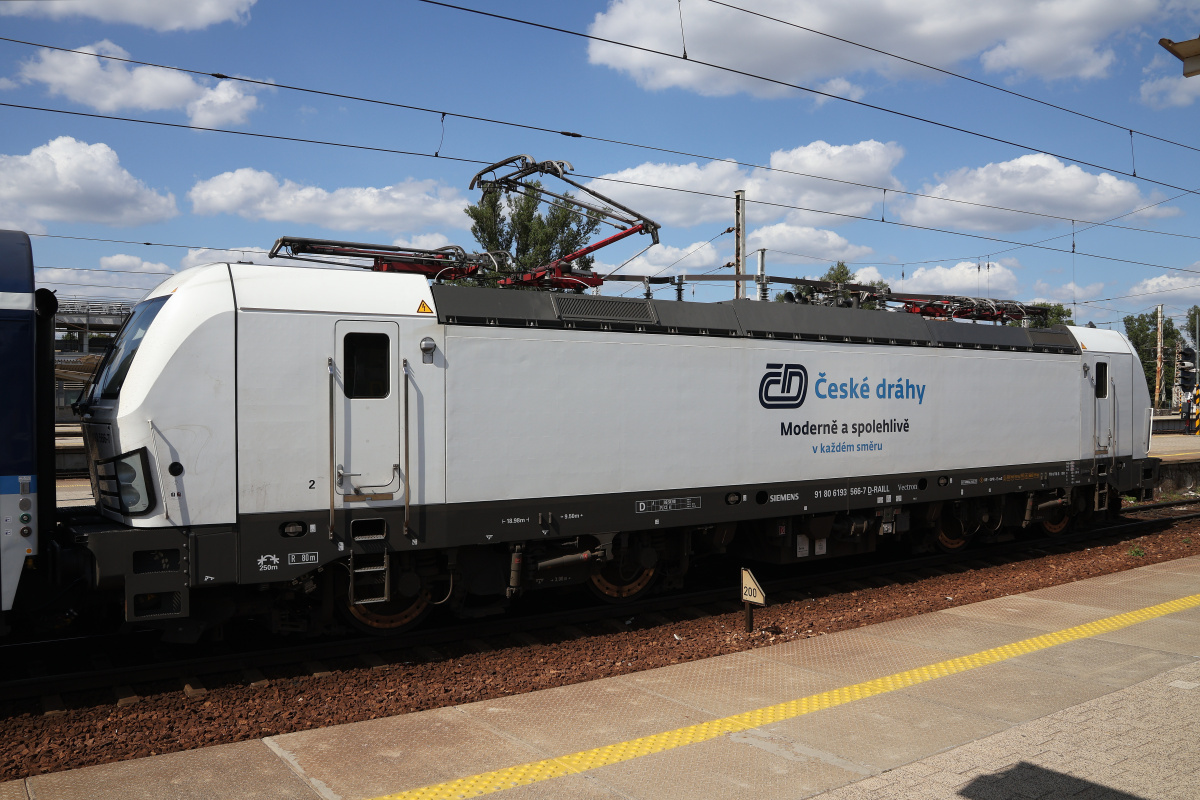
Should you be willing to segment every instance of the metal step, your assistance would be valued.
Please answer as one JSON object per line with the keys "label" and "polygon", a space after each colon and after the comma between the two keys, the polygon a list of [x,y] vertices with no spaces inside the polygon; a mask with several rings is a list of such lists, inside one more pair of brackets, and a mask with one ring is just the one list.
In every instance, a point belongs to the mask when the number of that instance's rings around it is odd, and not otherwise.
{"label": "metal step", "polygon": [[361,554],[357,557],[359,562],[355,564],[356,558],[352,550],[350,557],[349,601],[355,605],[383,602],[390,600],[390,553],[384,550],[377,553]]}
{"label": "metal step", "polygon": [[383,540],[387,538],[385,534],[372,534],[368,535],[353,536],[353,542],[362,542]]}

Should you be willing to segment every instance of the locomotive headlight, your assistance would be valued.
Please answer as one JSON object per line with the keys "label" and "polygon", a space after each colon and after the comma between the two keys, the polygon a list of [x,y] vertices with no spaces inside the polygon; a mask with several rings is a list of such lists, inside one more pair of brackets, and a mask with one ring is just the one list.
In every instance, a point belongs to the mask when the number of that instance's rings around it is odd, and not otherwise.
{"label": "locomotive headlight", "polygon": [[124,485],[134,484],[138,477],[138,472],[136,467],[127,461],[119,461],[115,464],[117,480]]}
{"label": "locomotive headlight", "polygon": [[112,459],[101,467],[107,466],[112,477],[107,481],[110,487],[115,477],[115,492],[102,490],[102,502],[125,515],[133,516],[146,513],[153,507],[153,489],[147,482],[149,467],[148,456],[145,447]]}
{"label": "locomotive headlight", "polygon": [[120,498],[123,505],[127,510],[135,510],[140,504],[142,499],[141,495],[134,486],[127,484],[122,484],[120,488]]}

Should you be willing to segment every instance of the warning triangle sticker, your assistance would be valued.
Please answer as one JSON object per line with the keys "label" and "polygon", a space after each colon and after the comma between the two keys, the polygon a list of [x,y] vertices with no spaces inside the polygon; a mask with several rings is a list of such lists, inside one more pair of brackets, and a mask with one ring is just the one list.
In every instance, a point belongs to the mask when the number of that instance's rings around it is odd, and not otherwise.
{"label": "warning triangle sticker", "polygon": [[417,310],[417,313],[424,313],[428,314],[433,313],[431,308],[427,304],[424,300],[422,300]]}

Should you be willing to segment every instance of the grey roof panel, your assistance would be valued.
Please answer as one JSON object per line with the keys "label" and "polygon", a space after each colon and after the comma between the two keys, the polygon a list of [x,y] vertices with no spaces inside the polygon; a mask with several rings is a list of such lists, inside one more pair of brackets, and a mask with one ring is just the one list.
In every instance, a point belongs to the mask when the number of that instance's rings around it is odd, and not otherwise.
{"label": "grey roof panel", "polygon": [[661,326],[680,333],[705,333],[712,335],[737,336],[741,333],[738,317],[730,305],[721,303],[699,303],[683,301],[653,300],[653,305]]}
{"label": "grey roof panel", "polygon": [[1051,328],[1028,328],[1030,339],[1035,347],[1041,347],[1054,348],[1061,351],[1080,352],[1079,344],[1066,325],[1057,325]]}
{"label": "grey roof panel", "polygon": [[434,284],[432,290],[439,321],[445,324],[586,328],[700,335],[928,346],[1063,353],[1080,352],[1075,339],[1064,325],[1042,330],[1011,326],[927,320],[916,314],[749,300],[704,303]]}
{"label": "grey roof panel", "polygon": [[558,321],[551,295],[547,292],[433,284],[432,290],[439,322],[466,324],[536,324],[557,325]]}
{"label": "grey roof panel", "polygon": [[1007,349],[1028,350],[1033,347],[1027,329],[1020,327],[989,324],[976,324],[945,320],[929,323],[929,328],[939,346],[958,346],[997,349]]}
{"label": "grey roof panel", "polygon": [[747,335],[837,341],[928,344],[932,341],[927,323],[919,315],[870,310],[775,302],[763,302],[751,300],[736,300],[721,304],[735,309],[743,330]]}

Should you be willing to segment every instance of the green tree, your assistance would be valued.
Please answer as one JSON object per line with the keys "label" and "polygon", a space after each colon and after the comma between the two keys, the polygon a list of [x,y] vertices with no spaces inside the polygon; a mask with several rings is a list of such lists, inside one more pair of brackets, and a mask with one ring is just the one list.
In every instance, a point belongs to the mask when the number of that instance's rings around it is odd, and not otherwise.
{"label": "green tree", "polygon": [[856,275],[852,272],[844,261],[838,261],[836,264],[832,265],[820,279],[821,280],[834,283],[854,283],[856,280]]}
{"label": "green tree", "polygon": [[[1123,319],[1126,334],[1141,360],[1152,402],[1157,403],[1154,392],[1157,354],[1157,313],[1150,312],[1137,315],[1127,316]],[[1181,333],[1168,316],[1163,319],[1163,359],[1162,392],[1163,402],[1169,404],[1171,400],[1171,390],[1174,378],[1174,356],[1176,344],[1180,341]]]}
{"label": "green tree", "polygon": [[1191,342],[1193,347],[1196,347],[1198,339],[1197,333],[1200,328],[1200,306],[1193,305],[1186,313],[1186,321],[1182,334]]}
{"label": "green tree", "polygon": [[[601,221],[594,212],[584,212],[572,203],[548,205],[545,213],[540,212],[536,193],[501,196],[500,192],[487,192],[478,203],[466,207],[465,212],[472,220],[471,234],[485,250],[508,252],[510,269],[519,272],[529,271],[584,247],[600,227]],[[572,263],[575,269],[590,269],[594,258],[585,255]],[[534,182],[529,187],[535,190],[540,188],[540,183]]]}

